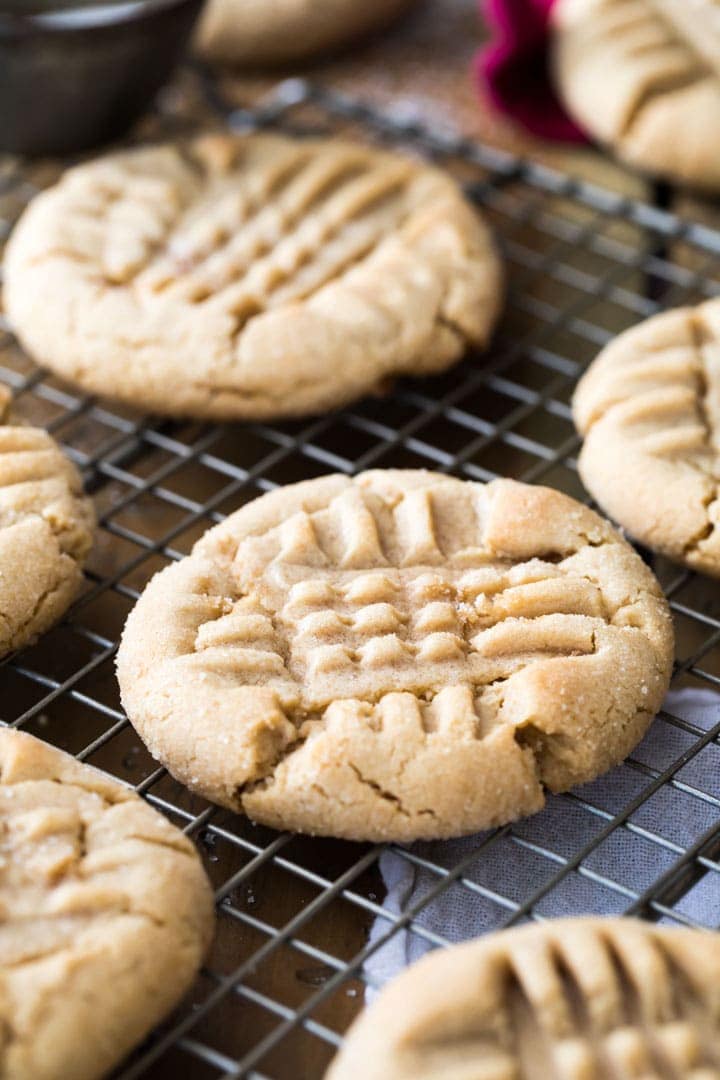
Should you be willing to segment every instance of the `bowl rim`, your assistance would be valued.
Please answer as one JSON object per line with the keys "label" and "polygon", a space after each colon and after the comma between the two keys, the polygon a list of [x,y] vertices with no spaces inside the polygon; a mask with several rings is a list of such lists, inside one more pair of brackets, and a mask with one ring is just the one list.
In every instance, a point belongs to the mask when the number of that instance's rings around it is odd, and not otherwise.
{"label": "bowl rim", "polygon": [[[0,38],[27,36],[31,34],[69,34],[80,32],[111,30],[115,27],[138,21],[171,8],[198,5],[203,0],[103,0],[90,4],[80,4],[72,0],[57,0],[48,10],[25,13],[4,9],[2,0],[0,0]],[[96,13],[103,8],[117,10],[115,16],[99,20]],[[67,23],[56,16],[73,12],[73,20]],[[87,18],[82,17],[87,12]]]}

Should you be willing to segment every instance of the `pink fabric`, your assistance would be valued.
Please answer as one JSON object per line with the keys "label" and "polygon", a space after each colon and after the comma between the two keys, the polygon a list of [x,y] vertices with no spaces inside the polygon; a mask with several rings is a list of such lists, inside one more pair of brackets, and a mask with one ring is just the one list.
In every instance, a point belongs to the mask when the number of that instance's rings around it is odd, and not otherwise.
{"label": "pink fabric", "polygon": [[479,54],[476,61],[476,71],[480,87],[496,110],[511,117],[532,133],[543,138],[567,142],[586,142],[585,135],[564,111],[553,89],[549,73],[548,56],[550,12],[555,0],[480,0],[482,13],[493,32],[493,40]]}

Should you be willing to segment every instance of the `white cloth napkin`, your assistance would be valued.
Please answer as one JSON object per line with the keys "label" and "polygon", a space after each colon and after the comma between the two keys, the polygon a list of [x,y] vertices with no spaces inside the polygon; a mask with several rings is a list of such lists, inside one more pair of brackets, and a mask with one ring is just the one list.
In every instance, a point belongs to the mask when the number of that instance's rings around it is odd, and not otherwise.
{"label": "white cloth napkin", "polygon": [[[543,811],[506,829],[450,841],[421,842],[405,848],[395,846],[384,850],[379,863],[386,891],[383,916],[377,915],[370,932],[371,945],[386,937],[399,916],[404,915],[440,884],[441,875],[422,861],[451,872],[462,863],[462,874],[420,908],[409,926],[398,930],[366,959],[363,971],[370,987],[379,986],[437,944],[466,940],[504,926],[516,908],[544,886],[550,886],[532,910],[543,917],[622,914],[680,858],[681,851],[695,843],[707,830],[720,823],[720,808],[702,796],[720,799],[720,747],[711,741],[674,774],[675,785],[665,782],[629,815],[628,822],[658,839],[624,827],[615,828],[581,860],[585,873],[561,874],[564,859],[571,859],[609,825],[609,816],[621,813],[656,784],[655,772],[643,771],[643,766],[660,773],[676,764],[702,737],[673,724],[663,713],[685,721],[706,732],[720,722],[720,693],[699,688],[671,691],[647,735],[631,756],[637,766],[624,763],[570,795],[550,796]],[[709,870],[672,905],[675,911],[706,927],[720,926],[720,875]],[[606,813],[594,813],[585,803]]]}

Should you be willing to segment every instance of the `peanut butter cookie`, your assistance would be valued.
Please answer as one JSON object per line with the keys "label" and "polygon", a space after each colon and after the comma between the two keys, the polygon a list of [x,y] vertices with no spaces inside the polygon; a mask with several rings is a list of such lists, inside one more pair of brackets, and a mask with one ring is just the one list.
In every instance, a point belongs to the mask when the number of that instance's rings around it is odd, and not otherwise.
{"label": "peanut butter cookie", "polygon": [[0,909],[0,1074],[8,1080],[93,1080],[105,1075],[177,1002],[193,980],[209,942],[213,926],[212,894],[195,850],[183,834],[123,785],[25,733],[0,729]]}
{"label": "peanut butter cookie", "polygon": [[160,413],[220,418],[276,418],[332,408],[384,385],[395,375],[438,373],[459,359],[469,345],[483,346],[492,330],[501,295],[499,263],[486,227],[449,175],[417,160],[335,140],[298,140],[268,134],[247,136],[211,136],[188,144],[127,150],[78,167],[31,203],[7,245],[4,295],[7,313],[21,342],[40,362],[84,388]]}
{"label": "peanut butter cookie", "polygon": [[634,1077],[650,1080],[715,1080],[720,1074],[720,935],[691,930],[662,928],[632,919],[587,919],[551,921],[501,932],[429,955],[394,980],[352,1026],[343,1048],[327,1074],[327,1080],[615,1080]]}
{"label": "peanut butter cookie", "polygon": [[0,386],[0,657],[31,642],[60,618],[76,594],[82,579],[82,567],[92,542],[94,516],[91,501],[83,496],[80,474],[45,430],[16,423],[9,412],[10,395]]}
{"label": "peanut butter cookie", "polygon": [[696,308],[675,309],[649,319],[614,339],[592,364],[578,386],[573,405],[575,424],[585,440],[578,463],[584,484],[603,509],[639,541],[674,560],[714,576],[720,576],[720,501],[717,494],[720,477],[720,372],[717,347],[720,340],[720,302],[711,301]]}
{"label": "peanut butter cookie", "polygon": [[127,714],[154,755],[191,789],[274,827],[359,839],[407,840],[468,834],[540,809],[546,787],[556,791],[589,779],[623,758],[643,735],[667,688],[672,656],[672,631],[666,603],[653,576],[632,549],[597,515],[559,492],[503,480],[484,486],[426,471],[375,471],[351,479],[335,475],[287,487],[252,501],[202,537],[190,556],[155,576],[128,619],[118,658],[118,674]]}
{"label": "peanut butter cookie", "polygon": [[714,190],[720,189],[720,162],[715,150],[720,134],[720,0],[558,0],[553,9],[554,71],[558,89],[569,111],[588,133],[613,149],[621,159],[652,174]]}
{"label": "peanut butter cookie", "polygon": [[210,60],[250,67],[284,64],[317,55],[339,47],[373,31],[381,30],[411,4],[414,0],[365,0],[361,4],[354,0],[211,0],[202,16],[196,42],[199,52]]}

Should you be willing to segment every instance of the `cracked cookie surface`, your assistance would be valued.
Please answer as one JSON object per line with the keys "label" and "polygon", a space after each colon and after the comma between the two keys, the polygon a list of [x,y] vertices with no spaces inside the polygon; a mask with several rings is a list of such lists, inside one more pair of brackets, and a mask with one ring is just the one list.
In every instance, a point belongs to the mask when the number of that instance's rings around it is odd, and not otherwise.
{"label": "cracked cookie surface", "polygon": [[626,161],[649,172],[715,190],[720,189],[720,163],[714,149],[720,136],[720,0],[560,0],[553,6],[555,82],[567,108],[587,132],[612,148]]}
{"label": "cracked cookie surface", "polygon": [[394,980],[353,1025],[339,1054],[327,1074],[327,1080],[616,1080],[633,1077],[661,1080],[718,1080],[720,1076],[720,936],[700,931],[663,928],[633,919],[558,919],[497,933],[429,955]]}
{"label": "cracked cookie surface", "polygon": [[578,461],[584,484],[603,509],[639,541],[655,551],[713,576],[720,576],[720,502],[718,498],[720,464],[720,304],[711,301],[696,308],[677,309],[655,316],[619,336],[598,356],[579,383],[573,402],[574,421],[585,441]]}
{"label": "cracked cookie surface", "polygon": [[197,854],[187,838],[131,791],[109,777],[25,733],[4,729],[0,733],[0,1073],[7,1080],[90,1080],[104,1075],[174,1006],[191,983],[209,943],[213,925],[212,894]]}
{"label": "cracked cookie surface", "polygon": [[491,333],[501,298],[500,265],[485,225],[449,175],[416,160],[337,140],[296,140],[274,135],[211,136],[188,143],[124,151],[69,170],[57,185],[32,200],[6,247],[4,296],[8,316],[23,345],[44,365],[87,389],[160,413],[220,418],[273,418],[324,410],[380,388],[398,374],[435,374],[460,359],[468,346],[483,346]]}
{"label": "cracked cookie surface", "polygon": [[83,495],[81,476],[49,434],[40,428],[16,424],[9,412],[10,394],[0,386],[0,656],[26,645],[55,623],[71,603],[81,583],[83,563],[92,543],[95,520],[91,501]]}
{"label": "cracked cookie surface", "polygon": [[653,576],[629,545],[597,515],[559,492],[504,480],[482,485],[423,471],[374,471],[350,478],[334,475],[287,487],[252,501],[205,535],[187,557],[154,577],[128,619],[117,660],[124,708],[152,753],[193,790],[274,827],[352,838],[408,840],[470,833],[540,809],[546,786],[557,791],[589,779],[623,758],[643,735],[667,688],[672,657],[672,629],[666,603]]}

